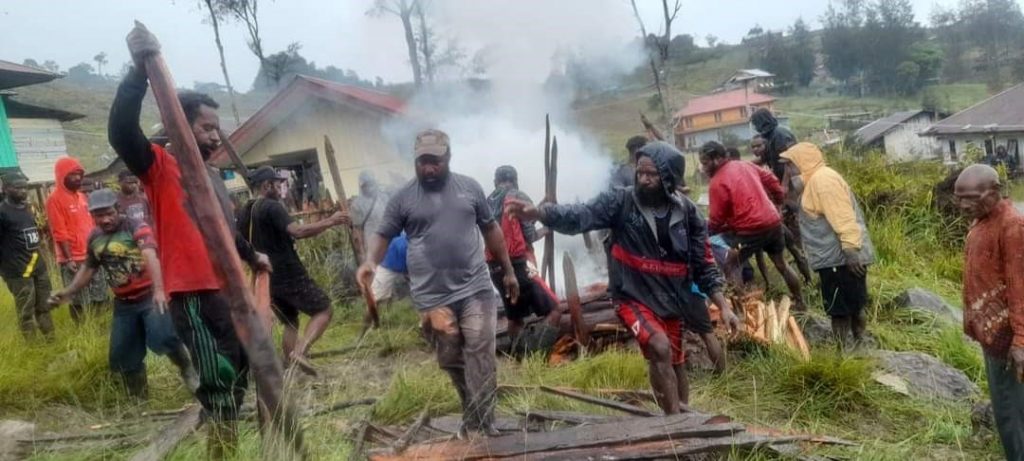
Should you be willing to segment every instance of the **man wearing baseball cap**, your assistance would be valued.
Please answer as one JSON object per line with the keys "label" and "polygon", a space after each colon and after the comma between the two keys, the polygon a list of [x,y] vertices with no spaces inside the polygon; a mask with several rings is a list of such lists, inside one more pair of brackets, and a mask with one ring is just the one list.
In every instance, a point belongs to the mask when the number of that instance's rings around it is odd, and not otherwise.
{"label": "man wearing baseball cap", "polygon": [[0,205],[0,273],[15,300],[19,328],[26,339],[34,339],[37,328],[46,338],[53,339],[54,329],[49,308],[46,301],[51,289],[50,279],[45,261],[40,252],[40,235],[35,218],[27,201],[27,180],[19,172],[5,174],[2,179],[5,198]]}
{"label": "man wearing baseball cap", "polygon": [[[239,210],[238,223],[243,236],[257,251],[267,254],[274,269],[270,276],[270,292],[275,311],[284,326],[282,344],[286,364],[295,363],[304,371],[310,374],[317,374],[305,357],[312,344],[324,333],[332,318],[331,301],[309,276],[294,247],[294,240],[314,237],[332,227],[349,222],[349,216],[339,211],[327,218],[316,222],[304,224],[294,222],[281,200],[280,186],[288,179],[269,166],[262,166],[250,174],[249,181],[256,198],[248,202]],[[310,317],[302,339],[298,337],[298,316],[300,312]]]}
{"label": "man wearing baseball cap", "polygon": [[152,231],[144,221],[125,218],[117,209],[118,197],[112,190],[104,188],[91,193],[88,198],[88,210],[96,224],[87,241],[86,260],[66,288],[53,294],[49,301],[52,306],[64,303],[87,285],[100,268],[115,297],[109,351],[109,358],[111,370],[121,376],[130,396],[145,399],[148,393],[145,360],[147,346],[154,353],[167,356],[176,367],[189,390],[194,392],[198,385],[198,376],[191,364],[187,351],[174,332],[172,321],[167,311],[168,299],[165,292]]}
{"label": "man wearing baseball cap", "polygon": [[414,149],[416,178],[405,185],[390,199],[381,224],[370,237],[370,252],[356,276],[363,289],[369,289],[376,269],[384,257],[390,240],[405,231],[408,238],[407,261],[414,307],[418,310],[424,331],[435,343],[439,365],[448,373],[461,399],[464,419],[458,435],[465,436],[471,431],[492,435],[496,433],[493,426],[496,386],[495,330],[498,300],[494,293],[484,255],[484,246],[502,265],[504,276],[502,281],[507,297],[514,303],[519,297],[519,287],[505,247],[501,229],[495,221],[482,188],[475,179],[449,171],[451,152],[448,135],[441,131],[430,129],[417,134]]}

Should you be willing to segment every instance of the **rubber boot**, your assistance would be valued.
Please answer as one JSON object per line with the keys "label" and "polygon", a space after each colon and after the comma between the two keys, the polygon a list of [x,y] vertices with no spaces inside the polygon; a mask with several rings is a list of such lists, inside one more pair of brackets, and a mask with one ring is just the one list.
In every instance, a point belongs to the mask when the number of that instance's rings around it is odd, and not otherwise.
{"label": "rubber boot", "polygon": [[200,383],[199,377],[192,363],[188,352],[184,345],[179,344],[178,347],[167,354],[167,358],[178,368],[179,374],[186,388],[194,395],[199,387]]}
{"label": "rubber boot", "polygon": [[148,393],[147,374],[144,368],[141,371],[125,373],[121,374],[126,389],[129,396],[135,398],[142,400],[146,400],[148,397]]}
{"label": "rubber boot", "polygon": [[232,420],[228,421],[214,421],[209,421],[208,430],[207,451],[208,459],[215,460],[222,460],[231,458],[236,454],[238,444],[237,421]]}

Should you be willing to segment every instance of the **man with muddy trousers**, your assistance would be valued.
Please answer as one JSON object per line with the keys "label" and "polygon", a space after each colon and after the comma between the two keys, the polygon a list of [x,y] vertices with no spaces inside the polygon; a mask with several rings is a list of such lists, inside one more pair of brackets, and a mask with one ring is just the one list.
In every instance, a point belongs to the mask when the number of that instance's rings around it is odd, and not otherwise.
{"label": "man with muddy trousers", "polygon": [[414,146],[415,178],[400,189],[388,202],[381,226],[370,237],[369,255],[358,271],[357,279],[364,290],[370,287],[376,267],[383,259],[390,240],[405,230],[408,240],[407,261],[414,307],[418,310],[425,333],[435,344],[439,366],[449,374],[462,402],[463,421],[459,434],[466,437],[471,431],[495,436],[494,409],[496,401],[496,372],[495,329],[498,303],[484,257],[484,247],[500,261],[505,274],[502,282],[509,301],[515,303],[519,296],[519,287],[506,250],[500,226],[495,222],[481,186],[472,178],[448,171],[451,152],[448,135],[432,128],[417,134]]}
{"label": "man with muddy trousers", "polygon": [[[276,314],[284,326],[282,345],[286,365],[295,363],[306,373],[316,375],[315,370],[306,357],[311,346],[323,333],[329,325],[332,317],[331,301],[309,276],[294,247],[295,240],[314,237],[333,227],[347,223],[348,215],[339,211],[326,218],[316,222],[305,224],[294,222],[281,200],[281,187],[288,179],[269,166],[261,166],[250,175],[249,182],[256,198],[245,204],[238,213],[238,225],[243,235],[255,249],[268,255],[274,270],[270,277],[270,293]],[[310,320],[301,339],[298,334],[298,316],[300,312],[309,316]]]}
{"label": "man with muddy trousers", "polygon": [[36,339],[36,330],[49,340],[53,340],[54,328],[50,312],[51,308],[46,301],[50,293],[51,285],[45,259],[40,252],[41,237],[35,218],[27,201],[27,179],[19,173],[13,172],[4,175],[2,179],[5,198],[0,205],[0,272],[15,301],[19,329],[26,340]]}
{"label": "man with muddy trousers", "polygon": [[[227,302],[220,291],[223,283],[214,269],[209,252],[192,215],[186,208],[186,193],[181,184],[181,170],[176,159],[163,146],[150,143],[139,126],[139,118],[148,83],[143,67],[145,58],[160,51],[157,39],[143,26],[138,23],[126,38],[134,63],[120,85],[112,105],[108,126],[109,142],[128,168],[140,179],[150,202],[154,231],[171,314],[178,336],[185,344],[200,375],[200,385],[195,395],[210,418],[209,429],[208,456],[219,459],[232,455],[237,445],[237,417],[247,386],[248,364],[246,354],[235,332]],[[182,92],[178,97],[202,157],[207,161],[220,144],[218,104],[208,96],[200,93]],[[240,257],[256,270],[270,270],[270,263],[266,256],[255,252],[236,230],[233,207],[217,168],[208,167],[207,172],[229,228],[235,235],[235,245]]]}
{"label": "man with muddy trousers", "polygon": [[[503,282],[504,274],[502,263],[488,252],[486,256],[494,284],[503,298],[508,327],[508,333],[512,341],[512,354],[537,350],[547,350],[558,340],[561,315],[556,296],[537,273],[533,244],[539,237],[533,222],[521,220],[505,211],[507,201],[513,199],[532,203],[528,195],[518,189],[518,172],[511,166],[505,165],[496,169],[494,179],[495,189],[487,198],[495,220],[501,227],[509,257],[512,263],[520,291],[519,299],[514,303],[505,295]],[[524,320],[532,314],[544,319],[536,328],[528,332],[523,332]]]}
{"label": "man with muddy trousers", "polygon": [[166,356],[177,368],[187,388],[193,392],[198,385],[198,377],[190,362],[188,353],[175,334],[170,316],[167,311],[167,301],[152,231],[145,222],[123,217],[116,208],[119,196],[110,189],[100,189],[89,194],[88,207],[96,225],[87,242],[87,258],[70,284],[64,289],[53,294],[49,301],[51,305],[57,305],[67,301],[77,291],[83,289],[102,267],[103,275],[114,294],[114,308],[109,347],[109,362],[112,371],[120,376],[130,396],[141,399],[148,397],[147,375],[144,361],[147,347],[155,353]]}
{"label": "man with muddy trousers", "polygon": [[585,204],[559,205],[545,203],[536,208],[526,202],[510,200],[508,210],[524,220],[537,220],[559,233],[574,234],[599,229],[611,229],[612,262],[609,268],[609,286],[619,317],[636,338],[648,362],[651,383],[660,406],[666,414],[680,413],[681,404],[688,402],[689,386],[684,367],[685,357],[682,345],[682,329],[687,328],[699,333],[713,334],[708,310],[691,289],[694,283],[720,308],[722,321],[734,332],[739,323],[722,291],[724,283],[712,256],[705,222],[695,204],[677,190],[682,161],[681,153],[669,144],[657,140],[642,147],[637,154],[635,187],[607,191]]}

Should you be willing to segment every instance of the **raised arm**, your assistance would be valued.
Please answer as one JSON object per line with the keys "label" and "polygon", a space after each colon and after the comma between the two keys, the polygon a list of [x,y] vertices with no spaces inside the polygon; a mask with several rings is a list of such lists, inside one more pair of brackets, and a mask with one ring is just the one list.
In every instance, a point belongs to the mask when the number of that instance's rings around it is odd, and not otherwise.
{"label": "raised arm", "polygon": [[337,211],[329,217],[313,223],[301,224],[294,222],[289,223],[286,228],[288,233],[295,239],[303,239],[313,237],[318,235],[330,228],[350,222],[348,214],[341,211]]}
{"label": "raised arm", "polygon": [[148,87],[146,74],[140,69],[133,66],[119,86],[114,100],[112,104],[108,124],[108,138],[111,145],[130,171],[137,176],[143,177],[153,163],[154,157],[150,142],[145,136],[139,124],[142,103]]}

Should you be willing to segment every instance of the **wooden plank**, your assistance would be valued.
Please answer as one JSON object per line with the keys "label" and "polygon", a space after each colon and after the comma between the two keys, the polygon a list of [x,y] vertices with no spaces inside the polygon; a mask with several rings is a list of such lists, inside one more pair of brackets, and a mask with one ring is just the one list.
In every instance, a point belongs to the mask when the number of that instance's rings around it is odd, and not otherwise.
{"label": "wooden plank", "polygon": [[[232,322],[237,335],[245,350],[257,384],[257,391],[268,407],[274,410],[274,421],[282,430],[282,446],[292,446],[296,452],[302,452],[302,432],[294,406],[282,397],[283,370],[268,331],[263,327],[254,307],[255,301],[249,286],[224,213],[216,196],[209,176],[193,134],[178,99],[174,81],[163,57],[159,52],[144,57],[144,67],[166,131],[181,173],[180,178],[182,188],[187,191],[185,207],[190,211],[202,236],[215,271],[223,282],[222,294],[230,309]],[[136,21],[136,28],[146,29],[144,25]]]}
{"label": "wooden plank", "polygon": [[656,416],[658,414],[646,409],[620,402],[571,391],[541,385],[540,390],[550,393],[604,407],[617,410],[637,416],[650,417]]}
{"label": "wooden plank", "polygon": [[[551,201],[552,178],[551,177],[551,147],[550,118],[547,113],[545,116],[545,132],[544,161],[545,195],[544,197],[545,201]],[[553,243],[553,233],[549,232],[544,241],[544,254],[541,263],[541,279],[548,280],[548,274],[549,270],[553,270],[553,267],[549,268],[548,262],[549,256],[553,255],[554,248]]]}
{"label": "wooden plank", "polygon": [[153,438],[148,446],[131,457],[130,461],[161,461],[183,440],[190,434],[199,428],[202,423],[201,416],[201,407],[193,406],[179,415],[177,419]]}
{"label": "wooden plank", "polygon": [[808,361],[810,358],[810,352],[809,347],[794,317],[790,316],[788,320],[788,329],[791,336],[797,347],[797,349],[803,359]]}
{"label": "wooden plank", "polygon": [[594,415],[585,413],[575,412],[553,411],[531,411],[529,412],[520,412],[530,421],[543,421],[560,422],[573,425],[577,425],[603,423],[625,419],[630,417],[620,416]]}
{"label": "wooden plank", "polygon": [[[550,165],[549,169],[550,175],[550,184],[547,198],[550,203],[557,203],[557,163],[558,153],[557,136],[552,136]],[[555,260],[554,233],[550,232],[546,238],[545,243],[545,258],[547,261],[548,269],[547,273],[548,277],[547,281],[550,288],[553,292],[557,292],[556,279],[554,272]]]}
{"label": "wooden plank", "polygon": [[743,426],[733,423],[704,425],[706,417],[693,414],[679,414],[665,417],[637,418],[576,427],[550,432],[516,433],[492,438],[414,445],[401,454],[377,453],[370,456],[370,460],[383,461],[403,459],[432,460],[445,460],[452,459],[469,460],[514,457],[518,459],[524,454],[594,447],[608,448],[623,444],[631,445],[648,441],[694,438],[726,437],[743,432]]}
{"label": "wooden plank", "polygon": [[308,414],[309,417],[313,417],[357,406],[372,405],[377,402],[377,398],[366,398],[358,400],[338,402],[318,409],[313,411]]}
{"label": "wooden plank", "polygon": [[563,263],[564,281],[566,285],[566,300],[568,307],[573,335],[579,347],[586,349],[589,344],[589,339],[587,330],[587,326],[584,322],[582,310],[574,265],[569,253],[565,252],[563,255]]}
{"label": "wooden plank", "polygon": [[429,420],[429,414],[427,410],[423,410],[415,421],[399,439],[395,441],[394,445],[392,447],[395,453],[402,453],[412,441],[416,434]]}
{"label": "wooden plank", "polygon": [[[552,386],[552,388],[562,391],[603,395],[608,395],[620,400],[645,401],[656,403],[654,396],[650,391],[646,390],[616,389],[596,388],[598,389],[585,389],[561,386]],[[515,385],[503,384],[498,387],[499,396],[512,392],[532,392],[540,390],[541,386],[537,385]]]}
{"label": "wooden plank", "polygon": [[731,436],[710,438],[698,438],[679,440],[664,440],[612,446],[605,446],[535,453],[515,458],[516,460],[535,461],[565,461],[585,459],[599,459],[603,461],[634,460],[667,459],[682,459],[687,456],[705,453],[726,453],[736,449],[752,449],[774,443],[791,443],[793,438],[774,438],[760,435],[744,434],[736,434]]}
{"label": "wooden plank", "polygon": [[238,173],[242,175],[243,180],[247,186],[252,187],[249,181],[250,171],[244,162],[227,135],[222,130],[218,129],[218,132],[221,142],[233,164],[238,169]]}
{"label": "wooden plank", "polygon": [[[457,433],[463,421],[463,415],[459,414],[453,414],[430,419],[428,427],[435,430],[449,435]],[[494,428],[500,432],[514,432],[523,430],[520,420],[516,418],[497,416],[494,421]]]}

